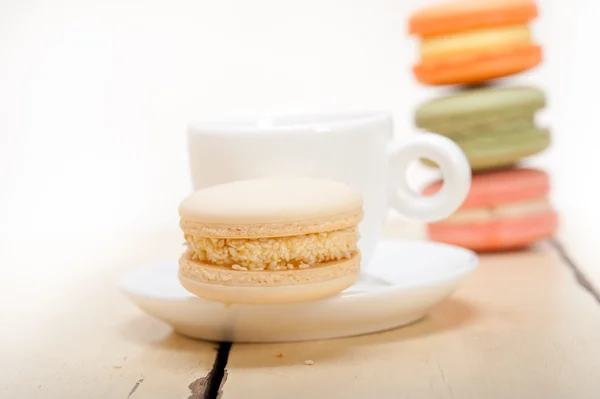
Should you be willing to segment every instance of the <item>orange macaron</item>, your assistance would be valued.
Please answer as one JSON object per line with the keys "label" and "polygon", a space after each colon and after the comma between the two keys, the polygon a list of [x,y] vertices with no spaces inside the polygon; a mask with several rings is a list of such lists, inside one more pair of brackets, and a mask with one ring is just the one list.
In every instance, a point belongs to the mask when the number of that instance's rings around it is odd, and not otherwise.
{"label": "orange macaron", "polygon": [[474,84],[519,73],[535,67],[542,61],[542,48],[533,41],[528,23],[538,15],[537,4],[531,0],[462,0],[429,6],[413,14],[409,20],[409,34],[420,37],[420,62],[412,68],[418,82],[429,85]]}
{"label": "orange macaron", "polygon": [[[456,245],[480,252],[517,249],[526,247],[538,241],[552,236],[557,229],[558,217],[549,200],[550,184],[548,175],[544,171],[528,168],[518,168],[473,175],[470,191],[466,199],[458,210],[445,220],[428,225],[427,230],[431,240]],[[432,195],[443,185],[440,180],[425,188],[424,195]]]}

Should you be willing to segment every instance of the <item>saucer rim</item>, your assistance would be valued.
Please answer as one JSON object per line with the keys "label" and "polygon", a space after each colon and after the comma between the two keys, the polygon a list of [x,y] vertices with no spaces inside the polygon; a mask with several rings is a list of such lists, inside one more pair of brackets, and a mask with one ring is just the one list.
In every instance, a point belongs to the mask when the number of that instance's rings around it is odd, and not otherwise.
{"label": "saucer rim", "polygon": [[[442,275],[433,274],[425,279],[407,284],[393,283],[370,291],[356,292],[349,295],[344,295],[343,292],[335,296],[323,299],[318,302],[345,300],[366,296],[370,297],[389,294],[389,291],[406,290],[418,289],[446,282],[460,278],[464,278],[476,270],[479,265],[479,257],[475,252],[465,248],[445,243],[425,240],[401,240],[390,238],[386,238],[379,241],[378,245],[385,244],[390,245],[419,245],[439,247],[443,247],[444,249],[459,252],[465,257],[465,261],[456,266],[456,269]],[[146,264],[132,268],[123,272],[119,278],[117,286],[120,292],[128,297],[133,297],[143,300],[149,300],[165,302],[181,302],[193,300],[198,300],[208,303],[212,302],[198,298],[189,293],[178,296],[162,296],[152,295],[131,289],[131,284],[128,284],[134,274],[139,273],[146,270],[160,269],[177,262],[175,261],[165,261]],[[375,278],[380,278],[374,273],[369,273],[366,271],[363,273]]]}

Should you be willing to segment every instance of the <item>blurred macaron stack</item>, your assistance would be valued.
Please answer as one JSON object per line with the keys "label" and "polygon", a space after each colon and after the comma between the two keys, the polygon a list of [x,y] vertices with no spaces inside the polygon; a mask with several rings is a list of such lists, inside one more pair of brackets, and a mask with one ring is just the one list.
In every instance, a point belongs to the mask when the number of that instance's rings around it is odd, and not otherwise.
{"label": "blurred macaron stack", "polygon": [[[509,77],[535,68],[542,60],[542,49],[532,38],[529,23],[539,15],[536,3],[530,0],[461,0],[432,5],[413,14],[409,21],[409,33],[420,38],[420,59],[413,68],[414,78],[423,85],[451,87],[458,90],[422,103],[416,108],[414,122],[419,129],[443,135],[455,141],[465,152],[473,172],[473,183],[469,195],[459,210],[447,219],[428,225],[429,239],[457,245],[478,251],[496,251],[523,248],[554,234],[557,227],[557,216],[549,200],[550,184],[548,175],[542,170],[523,167],[522,161],[547,149],[551,142],[549,129],[536,123],[536,113],[546,106],[545,93],[537,87],[507,84],[505,79],[500,85],[493,80]],[[442,185],[438,180],[426,188],[425,193],[433,193]]]}

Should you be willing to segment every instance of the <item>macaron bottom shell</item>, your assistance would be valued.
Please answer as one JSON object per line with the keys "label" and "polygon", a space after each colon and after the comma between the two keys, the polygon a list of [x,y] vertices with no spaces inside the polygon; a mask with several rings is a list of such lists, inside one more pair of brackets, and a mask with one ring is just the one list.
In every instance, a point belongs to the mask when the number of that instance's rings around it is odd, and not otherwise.
{"label": "macaron bottom shell", "polygon": [[427,229],[428,235],[431,240],[459,246],[479,252],[514,250],[526,247],[536,242],[550,237],[556,232],[558,224],[558,215],[553,209],[545,212],[516,218],[511,218],[472,223],[446,223],[442,222],[428,225]]}
{"label": "macaron bottom shell", "polygon": [[220,266],[191,259],[190,253],[184,253],[179,260],[179,281],[187,291],[203,299],[230,304],[268,305],[293,303],[317,300],[333,296],[348,288],[357,282],[360,274],[360,253],[356,251],[351,258],[317,264],[304,269],[274,271],[268,270],[234,270],[228,267]]}
{"label": "macaron bottom shell", "polygon": [[460,55],[430,62],[423,62],[413,67],[413,73],[417,81],[423,84],[433,86],[463,84],[475,84],[520,73],[536,67],[542,60],[542,48],[534,43],[529,45],[512,48],[496,50],[490,50],[475,54]]}
{"label": "macaron bottom shell", "polygon": [[[480,172],[493,170],[512,166],[518,163],[521,159],[538,154],[548,148],[551,143],[550,133],[548,129],[534,128],[526,131],[500,135],[482,136],[482,139],[475,139],[461,138],[455,140],[456,144],[463,150],[473,172]],[[425,159],[421,162],[428,166],[437,168],[437,164]]]}

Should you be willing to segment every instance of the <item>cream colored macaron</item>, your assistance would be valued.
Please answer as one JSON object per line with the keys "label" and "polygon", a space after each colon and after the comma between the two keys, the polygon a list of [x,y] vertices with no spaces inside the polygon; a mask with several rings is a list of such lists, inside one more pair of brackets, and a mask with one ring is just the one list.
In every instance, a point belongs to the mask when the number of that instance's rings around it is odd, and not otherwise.
{"label": "cream colored macaron", "polygon": [[359,236],[358,225],[363,216],[361,195],[357,190],[344,183],[324,179],[304,178],[267,178],[252,180],[243,180],[210,187],[193,193],[181,203],[179,208],[180,222],[188,248],[179,260],[179,279],[185,289],[201,298],[232,304],[279,304],[314,300],[334,295],[354,284],[358,278],[360,266],[360,252],[357,246]]}

